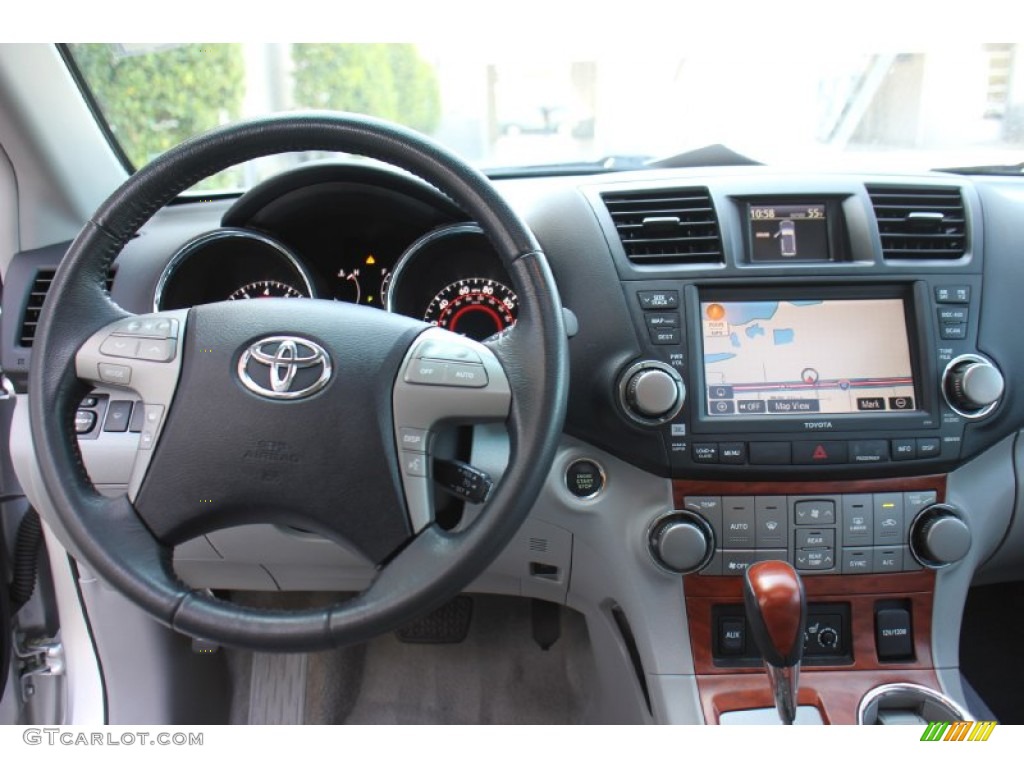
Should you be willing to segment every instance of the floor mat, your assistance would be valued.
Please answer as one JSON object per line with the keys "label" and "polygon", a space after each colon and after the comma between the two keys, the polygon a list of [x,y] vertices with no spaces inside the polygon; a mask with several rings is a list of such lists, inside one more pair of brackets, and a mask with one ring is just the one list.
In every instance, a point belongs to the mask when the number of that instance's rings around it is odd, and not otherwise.
{"label": "floor mat", "polygon": [[532,639],[530,601],[522,598],[474,596],[473,619],[467,638],[459,644],[429,645],[404,643],[391,634],[364,645],[299,657],[232,652],[231,674],[236,680],[231,722],[265,723],[438,724],[571,724],[585,721],[594,664],[583,617],[571,610],[562,610],[562,636],[549,651],[542,651]]}
{"label": "floor mat", "polygon": [[1024,646],[1024,582],[971,588],[964,611],[961,633],[961,671],[1002,724],[1024,724],[1024,663],[1021,650]]}

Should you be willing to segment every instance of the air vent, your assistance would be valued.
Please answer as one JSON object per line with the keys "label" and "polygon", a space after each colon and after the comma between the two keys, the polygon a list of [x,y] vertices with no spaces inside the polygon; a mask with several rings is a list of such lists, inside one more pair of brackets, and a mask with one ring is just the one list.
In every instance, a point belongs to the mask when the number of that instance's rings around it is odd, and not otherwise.
{"label": "air vent", "polygon": [[722,251],[717,218],[708,190],[704,188],[690,188],[631,192],[606,193],[602,197],[615,225],[628,259],[639,264],[705,264],[722,262]]}
{"label": "air vent", "polygon": [[966,252],[966,226],[965,211],[960,190],[954,187],[905,187],[871,186],[868,191],[875,212],[882,244],[883,257],[888,260],[958,259]]}
{"label": "air vent", "polygon": [[19,343],[22,347],[31,347],[34,341],[40,313],[55,274],[56,269],[41,269],[37,272],[31,287],[23,318],[20,332]]}
{"label": "air vent", "polygon": [[[40,313],[56,272],[56,268],[43,268],[38,271],[33,282],[22,321],[19,339],[20,346],[28,348],[33,346]],[[105,286],[108,293],[111,291],[115,275],[115,270],[111,270],[106,280]]]}

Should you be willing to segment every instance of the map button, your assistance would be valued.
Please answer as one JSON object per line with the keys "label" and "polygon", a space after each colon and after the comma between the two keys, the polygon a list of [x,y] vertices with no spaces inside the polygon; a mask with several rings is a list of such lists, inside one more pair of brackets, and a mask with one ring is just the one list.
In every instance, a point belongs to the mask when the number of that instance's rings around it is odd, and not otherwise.
{"label": "map button", "polygon": [[846,463],[848,459],[847,444],[842,441],[795,441],[793,445],[793,464],[835,464]]}
{"label": "map button", "polygon": [[656,313],[652,312],[645,315],[645,320],[649,328],[653,329],[658,328],[675,328],[680,326],[680,317],[679,313]]}

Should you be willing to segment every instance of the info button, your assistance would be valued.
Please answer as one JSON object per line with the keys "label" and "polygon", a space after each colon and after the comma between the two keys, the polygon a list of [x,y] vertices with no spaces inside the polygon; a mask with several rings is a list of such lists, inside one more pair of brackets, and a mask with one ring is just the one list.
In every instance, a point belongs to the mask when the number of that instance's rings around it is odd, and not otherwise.
{"label": "info button", "polygon": [[869,397],[867,398],[857,398],[857,409],[860,411],[886,411],[885,398],[881,397]]}

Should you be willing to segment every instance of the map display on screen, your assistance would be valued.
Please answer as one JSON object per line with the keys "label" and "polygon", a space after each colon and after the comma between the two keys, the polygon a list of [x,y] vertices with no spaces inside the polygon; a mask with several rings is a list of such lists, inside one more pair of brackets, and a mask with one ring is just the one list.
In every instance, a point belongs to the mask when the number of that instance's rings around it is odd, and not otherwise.
{"label": "map display on screen", "polygon": [[889,413],[915,411],[914,384],[903,300],[898,298],[881,299],[764,301],[702,301],[701,312],[706,413],[710,417],[744,416],[762,418],[784,415]]}

